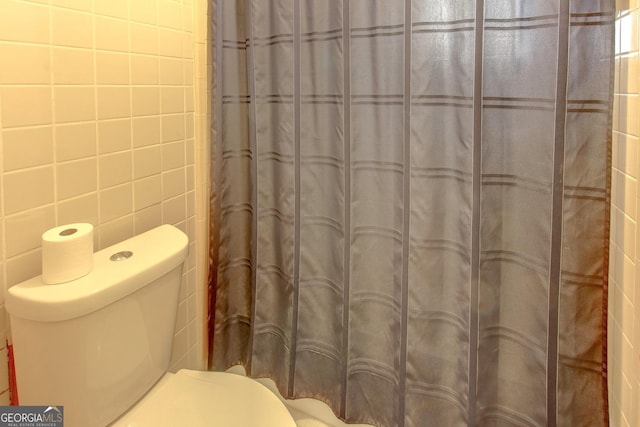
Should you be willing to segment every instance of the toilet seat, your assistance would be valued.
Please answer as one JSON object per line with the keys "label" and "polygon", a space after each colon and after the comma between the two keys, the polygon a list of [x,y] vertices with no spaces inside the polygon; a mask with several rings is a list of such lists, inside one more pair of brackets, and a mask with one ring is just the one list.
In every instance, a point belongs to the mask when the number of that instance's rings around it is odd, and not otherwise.
{"label": "toilet seat", "polygon": [[114,423],[110,427],[179,427],[183,426],[196,427],[213,426],[236,427],[295,427],[295,423],[283,403],[263,385],[247,377],[228,373],[195,371],[183,369],[175,374],[168,373],[135,405]]}

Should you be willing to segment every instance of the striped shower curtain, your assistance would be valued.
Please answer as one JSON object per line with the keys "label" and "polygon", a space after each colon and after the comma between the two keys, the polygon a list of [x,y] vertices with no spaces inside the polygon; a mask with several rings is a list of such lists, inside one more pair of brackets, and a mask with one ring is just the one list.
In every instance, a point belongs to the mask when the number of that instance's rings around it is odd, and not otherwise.
{"label": "striped shower curtain", "polygon": [[327,403],[341,419],[380,426],[607,426],[606,335],[614,0],[217,0],[212,3],[214,72],[211,269],[212,365],[215,370],[242,363],[253,377],[271,377],[287,397],[312,397]]}

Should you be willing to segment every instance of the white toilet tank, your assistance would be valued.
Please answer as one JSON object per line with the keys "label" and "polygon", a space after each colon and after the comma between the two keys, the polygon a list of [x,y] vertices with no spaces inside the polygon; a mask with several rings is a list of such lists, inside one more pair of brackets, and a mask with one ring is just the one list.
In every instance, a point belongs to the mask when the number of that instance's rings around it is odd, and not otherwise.
{"label": "white toilet tank", "polygon": [[64,406],[65,426],[74,427],[105,426],[128,409],[166,372],[170,361],[183,263],[188,253],[188,237],[182,232],[169,224],[154,229],[95,253],[93,270],[82,278],[59,285],[45,285],[39,276],[9,288],[6,298],[6,308],[10,315],[14,349],[19,405]]}

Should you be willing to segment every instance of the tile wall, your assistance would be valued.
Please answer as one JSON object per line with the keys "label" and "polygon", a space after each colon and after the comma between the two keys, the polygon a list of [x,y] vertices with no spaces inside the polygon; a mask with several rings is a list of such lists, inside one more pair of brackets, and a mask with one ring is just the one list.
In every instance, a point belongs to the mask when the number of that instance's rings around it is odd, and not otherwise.
{"label": "tile wall", "polygon": [[616,43],[614,114],[613,128],[611,234],[610,250],[608,359],[611,425],[615,427],[632,427],[640,425],[640,237],[638,225],[638,202],[640,195],[638,188],[639,166],[640,108],[640,85],[638,16],[640,12],[638,0],[617,0]]}
{"label": "tile wall", "polygon": [[[5,288],[40,273],[40,234],[55,225],[82,221],[94,224],[96,250],[164,223],[173,223],[188,233],[192,244],[181,295],[172,368],[204,368],[205,334],[206,250],[208,175],[208,135],[211,62],[208,53],[208,6],[205,0],[0,0],[0,257],[0,287]],[[616,80],[614,106],[609,329],[609,367],[611,426],[640,426],[640,270],[640,238],[637,225],[640,128],[640,78],[638,17],[640,12],[638,0],[617,0]],[[0,344],[0,406],[9,402],[5,346]],[[9,332],[0,294],[0,343]]]}
{"label": "tile wall", "polygon": [[[0,288],[7,288],[41,272],[40,236],[46,229],[71,222],[88,222],[94,225],[96,251],[166,222],[175,225],[187,233],[191,241],[181,293],[171,369],[204,367],[204,310],[206,242],[206,206],[196,200],[205,200],[206,178],[207,80],[207,1],[199,0],[0,0]],[[8,404],[5,337],[9,331],[4,308],[4,299],[0,293],[0,404]]]}

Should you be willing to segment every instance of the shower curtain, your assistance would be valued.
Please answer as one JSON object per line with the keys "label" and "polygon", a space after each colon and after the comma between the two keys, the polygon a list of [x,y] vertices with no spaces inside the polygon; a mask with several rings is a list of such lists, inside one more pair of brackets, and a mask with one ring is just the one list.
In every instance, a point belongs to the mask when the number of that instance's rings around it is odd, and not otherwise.
{"label": "shower curtain", "polygon": [[606,332],[614,0],[217,0],[212,3],[214,72],[211,270],[213,370],[241,363],[253,377],[272,377],[285,397],[313,397],[325,402],[344,420],[383,426],[608,426],[606,379]]}

